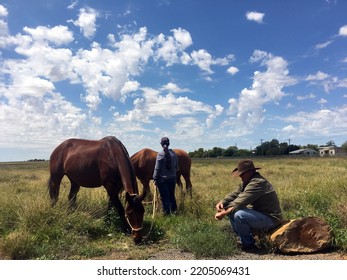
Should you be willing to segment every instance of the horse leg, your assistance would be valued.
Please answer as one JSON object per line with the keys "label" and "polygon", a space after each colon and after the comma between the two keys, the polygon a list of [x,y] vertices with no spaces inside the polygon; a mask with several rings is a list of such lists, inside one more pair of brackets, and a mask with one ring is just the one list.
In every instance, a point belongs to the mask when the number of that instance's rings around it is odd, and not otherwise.
{"label": "horse leg", "polygon": [[142,197],[144,197],[146,202],[150,202],[151,201],[151,197],[152,193],[151,195],[150,184],[150,180],[144,179],[142,179],[140,180],[143,187],[143,194],[144,194],[146,195]]}
{"label": "horse leg", "polygon": [[120,225],[122,230],[125,232],[131,232],[131,230],[125,217],[125,211],[123,205],[122,205],[117,192],[113,191],[112,190],[112,186],[111,188],[107,187],[105,187],[109,196],[109,210],[108,212],[110,213],[111,208],[115,208],[117,210],[120,221]]}
{"label": "horse leg", "polygon": [[187,193],[189,193],[191,199],[192,197],[192,185],[189,174],[183,174],[184,180],[185,178],[186,185],[186,189]]}
{"label": "horse leg", "polygon": [[48,187],[49,187],[49,193],[52,207],[53,205],[54,207],[58,200],[60,187],[60,184],[63,177],[62,175],[57,175],[55,174],[50,176]]}
{"label": "horse leg", "polygon": [[76,207],[77,194],[80,188],[80,186],[75,182],[70,179],[71,186],[69,195],[68,196],[69,208],[71,209],[75,209]]}
{"label": "horse leg", "polygon": [[177,171],[176,176],[176,184],[180,187],[181,191],[183,188],[183,184],[181,180],[181,174],[183,174],[179,171]]}
{"label": "horse leg", "polygon": [[113,217],[115,209],[114,208],[112,204],[111,199],[109,199],[108,204],[107,213],[105,217],[105,221],[107,225],[111,225],[111,224],[116,221],[115,220]]}
{"label": "horse leg", "polygon": [[181,180],[181,176],[182,174],[180,170],[179,169],[176,173],[176,184],[178,185],[180,192],[180,199],[182,203],[185,200],[185,196],[186,194],[183,189],[183,184]]}
{"label": "horse leg", "polygon": [[157,204],[153,203],[153,207],[156,212],[160,211],[161,205],[160,207],[161,203],[161,199],[158,187],[155,184],[154,186],[155,190],[154,191],[153,198],[153,202],[157,201],[156,202],[156,203]]}

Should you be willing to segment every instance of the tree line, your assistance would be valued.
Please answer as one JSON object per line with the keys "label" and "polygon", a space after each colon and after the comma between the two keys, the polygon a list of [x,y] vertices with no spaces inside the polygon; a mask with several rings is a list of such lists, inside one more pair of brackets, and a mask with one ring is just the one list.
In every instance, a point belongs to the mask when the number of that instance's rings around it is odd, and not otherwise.
{"label": "tree line", "polygon": [[[258,146],[254,149],[238,149],[237,146],[231,146],[227,148],[215,147],[211,149],[206,150],[202,148],[188,153],[191,158],[207,158],[211,157],[213,158],[220,157],[243,156],[265,156],[272,155],[270,156],[288,155],[292,151],[305,148],[309,148],[318,151],[318,147],[325,146],[335,146],[335,144],[332,140],[326,143],[325,145],[309,144],[303,146],[290,144],[290,145],[286,142],[280,142],[276,139],[269,141],[263,142]],[[347,151],[347,141],[341,146]]]}

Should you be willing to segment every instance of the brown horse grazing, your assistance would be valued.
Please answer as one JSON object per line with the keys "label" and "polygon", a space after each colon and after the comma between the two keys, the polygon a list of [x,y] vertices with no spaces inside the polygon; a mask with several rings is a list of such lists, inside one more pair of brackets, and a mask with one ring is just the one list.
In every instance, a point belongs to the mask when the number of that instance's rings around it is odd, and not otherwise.
{"label": "brown horse grazing", "polygon": [[[144,208],[142,202],[144,196],[139,196],[137,183],[133,168],[131,164],[127,150],[121,142],[115,137],[110,136],[97,141],[77,139],[69,139],[60,144],[52,153],[50,159],[50,168],[49,191],[52,204],[54,206],[58,199],[61,180],[66,175],[69,179],[71,183],[71,188],[68,197],[70,205],[75,205],[78,192],[81,186],[89,188],[104,186],[109,196],[109,205],[115,207],[118,212],[123,230],[131,232],[136,244],[140,243],[142,239],[142,228],[144,213]],[[124,189],[126,193],[125,210],[119,198],[119,192]]]}
{"label": "brown horse grazing", "polygon": [[[150,188],[149,184],[152,179],[153,174],[155,166],[156,159],[158,152],[152,150],[147,148],[144,148],[136,153],[129,158],[134,168],[136,176],[141,182],[143,186],[144,190],[144,194],[150,192]],[[191,159],[188,154],[184,151],[180,149],[172,149],[176,154],[178,158],[178,166],[179,170],[177,171],[176,182],[179,186],[179,187],[184,188],[181,179],[181,174],[184,178],[186,183],[186,190],[192,195],[192,184],[190,178],[191,163]]]}

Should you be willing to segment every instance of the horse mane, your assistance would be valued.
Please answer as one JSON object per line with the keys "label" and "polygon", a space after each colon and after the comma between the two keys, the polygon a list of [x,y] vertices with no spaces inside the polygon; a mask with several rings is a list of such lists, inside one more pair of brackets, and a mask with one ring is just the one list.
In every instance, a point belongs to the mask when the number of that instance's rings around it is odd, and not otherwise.
{"label": "horse mane", "polygon": [[[103,138],[100,140],[104,140],[110,143],[112,147],[120,147],[123,153],[123,157],[124,156],[129,160],[123,160],[121,163],[118,161],[119,168],[123,167],[122,163],[127,165],[124,167],[128,169],[130,174],[130,178],[133,188],[132,190],[126,189],[126,187],[128,186],[124,185],[123,179],[125,178],[121,178],[125,191],[129,193],[130,194],[138,194],[138,188],[135,173],[132,164],[131,165],[129,154],[127,150],[120,140],[113,136],[108,136]],[[119,156],[115,157],[119,159]],[[120,173],[123,174],[123,172]],[[114,145],[111,144],[116,144]]]}

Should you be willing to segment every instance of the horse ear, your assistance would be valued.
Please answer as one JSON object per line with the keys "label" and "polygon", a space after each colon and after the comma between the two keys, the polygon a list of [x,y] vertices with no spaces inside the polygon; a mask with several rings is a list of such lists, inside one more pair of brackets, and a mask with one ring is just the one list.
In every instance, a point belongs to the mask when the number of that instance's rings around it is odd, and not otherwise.
{"label": "horse ear", "polygon": [[126,200],[131,204],[135,203],[138,198],[139,200],[139,196],[136,194],[129,194],[127,191],[126,193]]}

